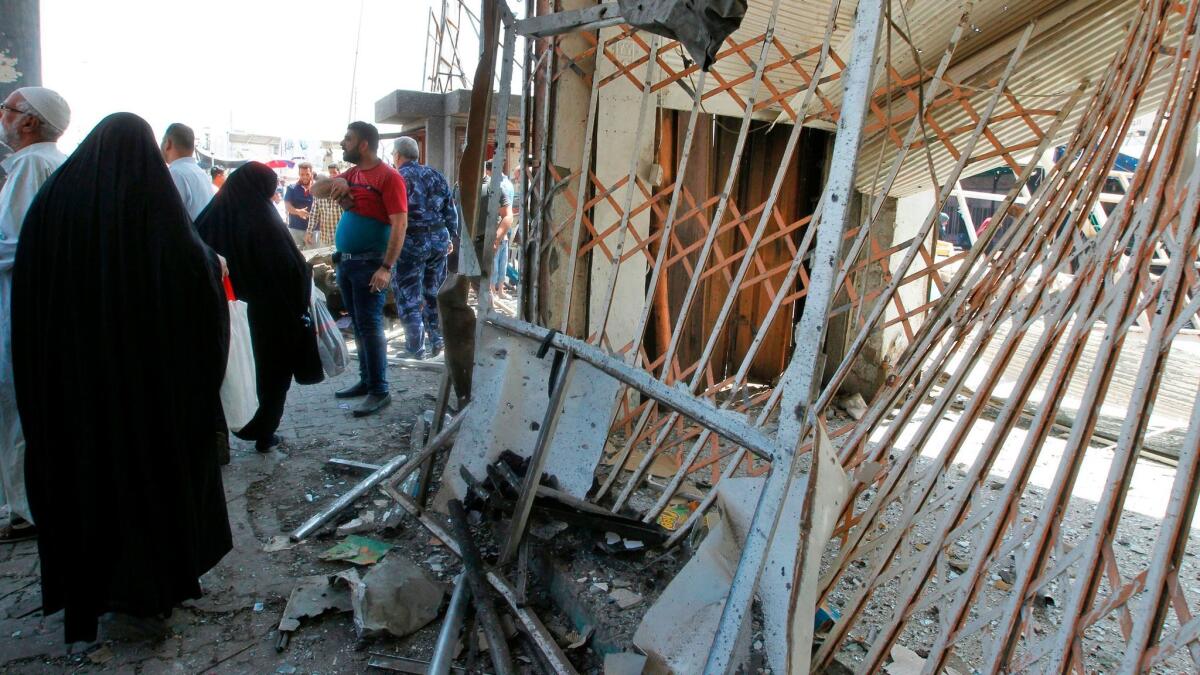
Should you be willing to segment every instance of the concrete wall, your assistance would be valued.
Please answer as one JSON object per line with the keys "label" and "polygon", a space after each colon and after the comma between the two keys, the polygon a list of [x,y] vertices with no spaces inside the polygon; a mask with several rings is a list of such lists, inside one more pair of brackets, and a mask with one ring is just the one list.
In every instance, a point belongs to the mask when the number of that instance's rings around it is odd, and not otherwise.
{"label": "concrete wall", "polygon": [[[0,101],[4,100],[12,91],[21,87],[42,85],[41,70],[39,0],[0,0]],[[7,156],[11,150],[0,143],[0,160]],[[0,185],[3,180],[3,170],[0,168]]]}
{"label": "concrete wall", "polygon": [[[567,174],[579,171],[582,159],[591,80],[595,58],[577,58],[593,47],[581,33],[574,32],[559,37],[560,50],[568,58],[574,58],[582,74],[571,72],[557,79],[552,86],[548,161]],[[572,249],[571,232],[575,209],[562,190],[554,194],[546,211],[547,222],[542,227],[542,236],[548,239],[561,227],[556,241],[547,247],[540,268],[539,323],[556,329],[562,327],[569,302],[566,294],[568,266],[567,256]],[[574,310],[566,320],[567,332],[578,337],[584,337],[587,317],[586,309],[590,271],[587,261],[582,261],[576,268],[571,304]],[[595,0],[562,0],[558,9],[562,11],[585,8],[597,4]],[[570,189],[575,189],[579,182],[573,181]]]}

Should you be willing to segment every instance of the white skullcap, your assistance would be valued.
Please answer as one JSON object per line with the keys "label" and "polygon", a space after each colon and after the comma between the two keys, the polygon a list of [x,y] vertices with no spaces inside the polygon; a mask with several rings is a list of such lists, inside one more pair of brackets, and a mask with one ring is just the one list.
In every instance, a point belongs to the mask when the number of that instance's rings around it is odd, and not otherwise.
{"label": "white skullcap", "polygon": [[60,133],[66,130],[70,121],[70,109],[64,98],[53,90],[42,87],[22,87],[14,92],[21,95],[31,109],[49,126]]}

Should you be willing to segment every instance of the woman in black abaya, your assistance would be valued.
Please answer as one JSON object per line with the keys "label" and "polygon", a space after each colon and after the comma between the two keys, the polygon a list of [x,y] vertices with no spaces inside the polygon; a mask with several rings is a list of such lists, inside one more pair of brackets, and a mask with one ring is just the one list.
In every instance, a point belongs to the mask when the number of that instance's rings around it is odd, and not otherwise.
{"label": "woman in black abaya", "polygon": [[292,377],[302,384],[319,383],[323,378],[314,328],[308,314],[312,284],[311,271],[283,225],[271,201],[277,179],[275,172],[261,163],[250,162],[235,170],[215,197],[197,219],[196,227],[202,239],[226,260],[235,295],[246,303],[256,368],[256,385],[259,407],[251,421],[234,435],[255,442],[259,451],[266,452],[279,443],[277,433]]}
{"label": "woman in black abaya", "polygon": [[163,616],[181,601],[202,595],[198,579],[231,549],[231,536],[215,444],[228,342],[228,316],[216,257],[197,237],[147,122],[127,112],[106,117],[41,189],[26,217],[15,261],[12,308],[15,387],[27,445],[26,476],[30,506],[38,526],[44,614],[64,609],[67,642],[95,640],[98,616],[110,612],[142,617]]}

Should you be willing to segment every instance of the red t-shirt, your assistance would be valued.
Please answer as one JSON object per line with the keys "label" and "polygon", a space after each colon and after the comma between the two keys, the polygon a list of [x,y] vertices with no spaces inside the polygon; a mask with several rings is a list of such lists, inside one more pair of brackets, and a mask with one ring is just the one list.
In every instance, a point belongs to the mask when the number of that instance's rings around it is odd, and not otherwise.
{"label": "red t-shirt", "polygon": [[375,219],[384,223],[389,223],[389,215],[408,212],[408,203],[405,182],[398,172],[390,166],[382,162],[369,170],[363,170],[356,166],[341,174],[349,186],[354,205],[350,210],[361,215]]}

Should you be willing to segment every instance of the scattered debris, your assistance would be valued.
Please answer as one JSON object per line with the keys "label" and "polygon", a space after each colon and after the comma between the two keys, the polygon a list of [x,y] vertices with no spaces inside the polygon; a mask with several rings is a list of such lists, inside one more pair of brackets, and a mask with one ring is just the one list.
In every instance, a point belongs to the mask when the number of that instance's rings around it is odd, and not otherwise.
{"label": "scattered debris", "polygon": [[88,654],[88,660],[93,664],[98,665],[102,665],[108,662],[114,658],[114,654],[108,645],[104,645]]}
{"label": "scattered debris", "polygon": [[296,546],[296,542],[293,542],[287,535],[274,535],[270,539],[263,547],[263,552],[276,552],[290,549]]}

